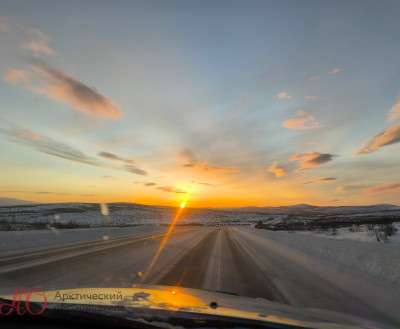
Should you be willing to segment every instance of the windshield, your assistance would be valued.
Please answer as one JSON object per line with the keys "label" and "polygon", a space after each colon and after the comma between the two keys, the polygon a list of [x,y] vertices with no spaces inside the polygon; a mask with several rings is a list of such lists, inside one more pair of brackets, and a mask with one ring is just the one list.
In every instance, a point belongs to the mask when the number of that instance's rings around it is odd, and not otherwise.
{"label": "windshield", "polygon": [[[49,296],[78,294],[121,302],[125,293],[134,301],[160,300],[163,291],[184,293],[186,297],[174,302],[157,302],[158,308],[207,306],[214,315],[260,317],[271,308],[288,305],[293,310],[322,309],[395,327],[400,325],[400,232],[400,81],[399,2],[391,1],[183,1],[93,1],[1,0],[0,11],[0,296],[11,296],[25,289],[43,291]],[[231,306],[219,314],[209,303],[219,301],[199,293],[216,292]],[[72,302],[89,303],[83,298]],[[140,307],[155,307],[153,302]]]}

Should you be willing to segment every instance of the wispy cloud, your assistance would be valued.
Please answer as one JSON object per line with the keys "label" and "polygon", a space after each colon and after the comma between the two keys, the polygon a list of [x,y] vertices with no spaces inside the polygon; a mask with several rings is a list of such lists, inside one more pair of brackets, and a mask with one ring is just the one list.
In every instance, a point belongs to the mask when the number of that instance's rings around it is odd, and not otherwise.
{"label": "wispy cloud", "polygon": [[[73,77],[59,70],[48,65],[42,61],[36,59],[32,61],[32,71],[16,70],[17,69],[9,70],[2,79],[13,84],[21,84],[27,90],[47,97],[58,102],[67,104],[74,109],[80,112],[86,113],[98,117],[109,117],[115,119],[122,117],[122,110],[120,106],[101,94],[95,89],[87,85]],[[30,81],[24,81],[29,75]]]}
{"label": "wispy cloud", "polygon": [[196,184],[203,185],[213,187],[214,187],[216,186],[210,183],[203,182],[199,182]]}
{"label": "wispy cloud", "polygon": [[269,172],[274,173],[277,178],[282,177],[286,175],[286,169],[278,166],[278,162],[274,162],[267,170]]}
{"label": "wispy cloud", "polygon": [[152,186],[158,185],[156,183],[152,182],[144,182],[136,181],[133,183],[138,184],[142,184],[147,187]]}
{"label": "wispy cloud", "polygon": [[303,183],[304,184],[308,184],[316,182],[319,183],[329,182],[337,180],[337,178],[327,177],[329,178],[322,178],[310,181]]}
{"label": "wispy cloud", "polygon": [[23,84],[29,83],[31,79],[31,73],[25,70],[14,69],[10,69],[6,73],[3,77],[3,81],[7,82],[14,85]]}
{"label": "wispy cloud", "polygon": [[56,54],[56,53],[53,49],[49,47],[48,43],[49,43],[50,39],[47,35],[38,29],[32,28],[27,28],[26,31],[32,38],[33,40],[23,44],[20,46],[22,49],[26,49],[29,50],[35,55],[46,54],[44,55],[52,56]]}
{"label": "wispy cloud", "polygon": [[8,34],[8,39],[12,39],[19,49],[29,51],[30,54],[37,56],[41,55],[52,56],[56,55],[56,51],[50,47],[50,37],[39,29],[26,26],[17,22],[11,18],[4,16],[0,16],[0,31]]}
{"label": "wispy cloud", "polygon": [[321,178],[314,181],[316,182],[329,182],[337,180],[337,178],[327,177],[329,178]]}
{"label": "wispy cloud", "polygon": [[324,165],[325,164],[333,159],[334,155],[330,154],[325,154],[317,152],[311,152],[309,153],[301,154],[297,154],[293,156],[290,160],[293,161],[299,161],[301,165],[301,167],[295,170],[295,172],[299,172],[304,171],[310,168]]}
{"label": "wispy cloud", "polygon": [[123,162],[127,164],[132,164],[135,162],[131,160],[126,158],[121,157],[112,153],[106,152],[102,151],[104,152],[99,152],[98,155],[104,159],[112,161],[121,162]]}
{"label": "wispy cloud", "polygon": [[362,192],[367,193],[388,192],[400,192],[400,182],[397,182],[393,183],[384,184],[371,188],[367,189]]}
{"label": "wispy cloud", "polygon": [[55,140],[49,137],[26,130],[16,128],[14,129],[0,129],[0,133],[6,135],[12,142],[29,147],[43,153],[67,160],[93,166],[98,167],[129,172],[140,175],[147,175],[147,172],[141,169],[131,165],[123,165],[123,166],[108,164],[87,155],[81,151],[67,144]]}
{"label": "wispy cloud", "polygon": [[282,128],[283,127],[290,129],[302,130],[320,128],[321,124],[314,119],[316,118],[312,116],[305,111],[298,111],[297,114],[297,118],[294,118],[286,121],[282,124]]}
{"label": "wispy cloud", "polygon": [[390,110],[388,114],[389,116],[389,121],[392,121],[400,118],[400,92],[397,97],[397,102]]}
{"label": "wispy cloud", "polygon": [[343,71],[343,68],[333,68],[329,73],[330,75],[334,75],[339,73]]}
{"label": "wispy cloud", "polygon": [[320,76],[314,76],[312,77],[311,78],[310,76],[309,81],[313,81],[318,80],[322,77]]}
{"label": "wispy cloud", "polygon": [[135,166],[131,165],[124,165],[123,168],[127,171],[131,173],[140,175],[144,176],[148,175],[146,171]]}
{"label": "wispy cloud", "polygon": [[288,94],[288,93],[284,91],[283,91],[277,94],[278,99],[279,98],[282,99],[290,99],[293,97],[289,95]]}
{"label": "wispy cloud", "polygon": [[202,163],[202,168],[203,166],[204,171],[210,172],[221,173],[235,173],[240,172],[240,170],[232,168],[226,167],[219,167],[211,165],[207,163]]}
{"label": "wispy cloud", "polygon": [[[334,68],[326,74],[331,75],[335,75],[343,71],[345,69],[343,68]],[[314,76],[309,78],[308,80],[311,81],[319,80],[321,77],[321,75],[317,75],[319,76]],[[325,73],[324,75],[326,75]]]}
{"label": "wispy cloud", "polygon": [[373,137],[363,145],[363,147],[354,153],[353,156],[357,156],[361,155],[366,154],[379,149],[382,147],[400,142],[400,123],[384,130],[378,134]]}
{"label": "wispy cloud", "polygon": [[304,97],[309,100],[315,100],[319,97],[315,95],[311,95]]}
{"label": "wispy cloud", "polygon": [[164,192],[169,192],[178,194],[183,193],[181,194],[186,193],[187,193],[187,192],[181,189],[178,189],[172,186],[162,186],[155,188]]}

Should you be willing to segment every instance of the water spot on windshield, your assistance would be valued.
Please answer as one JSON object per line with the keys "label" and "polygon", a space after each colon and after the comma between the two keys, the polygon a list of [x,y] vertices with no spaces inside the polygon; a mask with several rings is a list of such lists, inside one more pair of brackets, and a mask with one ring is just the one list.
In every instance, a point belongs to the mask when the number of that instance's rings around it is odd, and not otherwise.
{"label": "water spot on windshield", "polygon": [[109,214],[109,209],[107,204],[103,203],[101,204],[100,205],[100,211],[103,216],[108,216]]}

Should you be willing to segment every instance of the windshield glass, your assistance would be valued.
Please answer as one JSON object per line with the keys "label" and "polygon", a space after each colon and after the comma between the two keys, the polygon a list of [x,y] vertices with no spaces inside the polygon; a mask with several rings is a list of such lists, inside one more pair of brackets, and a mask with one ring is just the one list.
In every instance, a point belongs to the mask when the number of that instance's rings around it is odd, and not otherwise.
{"label": "windshield glass", "polygon": [[[106,289],[150,289],[132,301],[165,300],[156,307],[206,307],[217,315],[208,303],[218,301],[197,293],[218,292],[230,306],[224,315],[265,314],[275,305],[332,311],[396,327],[400,325],[400,231],[400,81],[399,2],[393,1],[187,1],[92,1],[2,0],[0,8],[0,295],[12,296],[19,289],[42,289],[48,296],[68,294],[74,289],[91,289],[80,294],[103,295],[102,303],[131,291]],[[176,292],[185,288],[201,290],[182,290],[187,296],[169,303],[156,291]],[[266,302],[264,313],[254,303]]]}

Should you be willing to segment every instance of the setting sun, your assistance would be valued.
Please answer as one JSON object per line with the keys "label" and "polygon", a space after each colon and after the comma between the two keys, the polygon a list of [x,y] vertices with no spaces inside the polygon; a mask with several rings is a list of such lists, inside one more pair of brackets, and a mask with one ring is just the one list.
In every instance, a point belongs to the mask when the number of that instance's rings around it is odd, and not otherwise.
{"label": "setting sun", "polygon": [[183,208],[185,207],[185,202],[183,202],[180,207]]}

